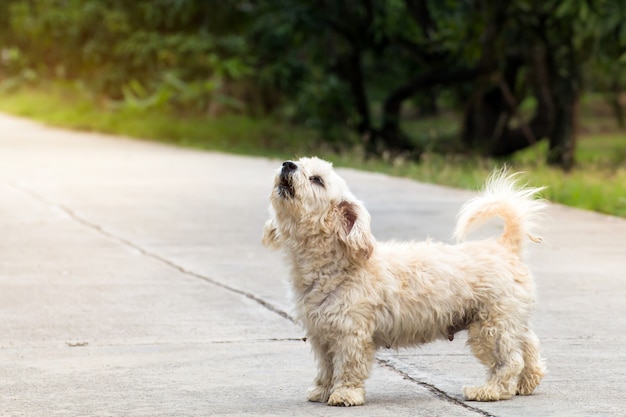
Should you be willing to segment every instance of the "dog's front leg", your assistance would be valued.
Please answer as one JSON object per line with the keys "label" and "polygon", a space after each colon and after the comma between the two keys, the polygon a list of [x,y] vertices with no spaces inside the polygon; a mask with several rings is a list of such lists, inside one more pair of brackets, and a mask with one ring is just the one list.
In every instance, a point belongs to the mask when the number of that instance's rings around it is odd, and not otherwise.
{"label": "dog's front leg", "polygon": [[318,373],[314,381],[314,385],[309,389],[307,399],[312,402],[327,402],[329,398],[332,386],[333,372],[333,363],[332,352],[329,351],[327,343],[314,336],[308,336],[308,340],[311,344],[314,353],[318,368]]}
{"label": "dog's front leg", "polygon": [[335,353],[333,357],[333,385],[332,392],[328,400],[328,405],[339,406],[353,406],[365,404],[365,395],[364,382],[367,378],[374,358],[375,348],[372,340],[365,340],[357,336],[351,335],[339,338],[333,341],[333,345],[331,348]]}

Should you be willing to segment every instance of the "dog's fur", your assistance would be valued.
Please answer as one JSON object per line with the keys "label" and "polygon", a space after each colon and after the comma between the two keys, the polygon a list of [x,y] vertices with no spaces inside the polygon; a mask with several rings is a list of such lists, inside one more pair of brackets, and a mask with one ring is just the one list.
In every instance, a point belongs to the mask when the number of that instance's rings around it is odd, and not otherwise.
{"label": "dog's fur", "polygon": [[529,323],[535,300],[533,279],[521,258],[525,237],[538,241],[530,232],[531,221],[544,204],[533,198],[539,189],[518,187],[514,178],[503,170],[492,175],[482,195],[467,202],[459,214],[455,235],[460,241],[475,226],[495,216],[504,219],[504,230],[499,238],[449,245],[432,242],[376,242],[370,231],[370,215],[328,163],[318,158],[303,158],[297,161],[286,161],[276,174],[274,188],[270,198],[270,218],[264,226],[263,242],[268,248],[284,248],[291,262],[291,281],[298,321],[304,326],[318,364],[318,374],[308,395],[308,400],[346,406],[363,404],[365,400],[364,381],[368,375],[378,347],[397,348],[418,345],[438,339],[451,339],[457,331],[468,330],[468,344],[476,357],[489,368],[488,382],[481,386],[465,386],[462,392],[467,400],[494,401],[532,393],[543,377],[545,368],[539,352],[539,342]]}

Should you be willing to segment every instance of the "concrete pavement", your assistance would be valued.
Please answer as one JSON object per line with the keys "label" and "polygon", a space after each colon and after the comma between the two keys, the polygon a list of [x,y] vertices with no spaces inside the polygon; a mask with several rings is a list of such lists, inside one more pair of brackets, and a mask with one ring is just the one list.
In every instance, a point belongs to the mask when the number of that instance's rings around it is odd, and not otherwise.
{"label": "concrete pavement", "polygon": [[[495,403],[472,403],[461,400],[461,385],[481,382],[485,372],[464,346],[463,337],[414,349],[381,352],[367,387],[367,405],[350,410],[305,402],[305,393],[316,371],[302,331],[289,320],[290,304],[286,295],[286,271],[281,255],[267,251],[259,243],[276,161],[188,150],[122,138],[52,129],[23,119],[0,115],[0,416],[244,416],[474,416],[626,416],[626,220],[551,205],[541,245],[531,246],[530,260],[539,288],[539,303],[534,322],[550,371],[534,395]],[[357,196],[364,200],[373,217],[373,230],[378,239],[449,239],[457,209],[472,193],[352,170],[340,170]]]}

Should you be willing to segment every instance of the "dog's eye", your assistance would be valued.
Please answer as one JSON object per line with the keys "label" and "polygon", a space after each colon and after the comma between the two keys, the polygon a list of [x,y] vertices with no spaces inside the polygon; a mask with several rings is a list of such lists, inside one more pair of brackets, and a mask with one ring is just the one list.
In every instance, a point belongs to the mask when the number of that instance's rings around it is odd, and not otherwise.
{"label": "dog's eye", "polygon": [[321,177],[316,175],[314,175],[309,177],[309,180],[313,183],[318,185],[324,187],[324,183]]}

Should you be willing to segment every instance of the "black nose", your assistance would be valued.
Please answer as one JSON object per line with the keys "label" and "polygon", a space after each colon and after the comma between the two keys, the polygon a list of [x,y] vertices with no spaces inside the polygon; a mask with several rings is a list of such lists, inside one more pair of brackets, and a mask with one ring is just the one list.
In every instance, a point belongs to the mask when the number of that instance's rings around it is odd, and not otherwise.
{"label": "black nose", "polygon": [[297,170],[297,166],[294,162],[290,161],[284,161],[282,165],[282,171],[285,172],[289,172]]}

